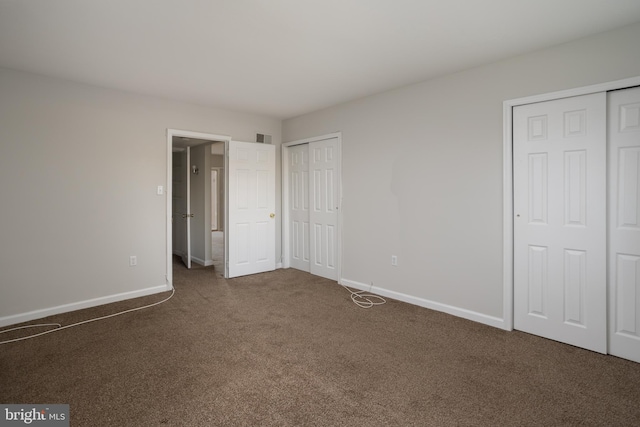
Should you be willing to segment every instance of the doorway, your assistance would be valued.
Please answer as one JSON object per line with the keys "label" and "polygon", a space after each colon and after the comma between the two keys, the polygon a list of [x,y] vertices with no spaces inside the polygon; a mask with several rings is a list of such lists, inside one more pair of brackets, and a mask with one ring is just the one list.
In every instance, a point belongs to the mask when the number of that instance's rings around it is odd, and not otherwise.
{"label": "doorway", "polygon": [[[211,215],[211,185],[212,147],[217,144],[224,146],[231,138],[227,136],[171,129],[167,130],[167,184],[166,188],[167,236],[167,266],[166,279],[168,284],[173,285],[173,254],[179,255],[188,269],[193,261],[203,266],[214,265],[212,258]],[[222,200],[220,208],[224,212],[226,204],[226,193],[223,186],[219,196]],[[220,264],[221,274],[224,274],[224,259]],[[224,247],[224,238],[220,241]],[[180,184],[180,189],[173,187]],[[224,249],[222,250],[222,258],[224,258]]]}

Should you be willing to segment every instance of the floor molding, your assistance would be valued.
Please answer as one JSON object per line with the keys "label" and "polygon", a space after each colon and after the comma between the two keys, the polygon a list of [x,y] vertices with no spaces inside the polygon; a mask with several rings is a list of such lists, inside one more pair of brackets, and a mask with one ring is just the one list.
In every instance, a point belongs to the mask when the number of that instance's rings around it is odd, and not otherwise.
{"label": "floor molding", "polygon": [[364,290],[381,296],[395,299],[403,302],[446,313],[501,329],[507,329],[504,319],[453,306],[413,296],[347,279],[342,278],[340,282],[342,285],[360,290]]}
{"label": "floor molding", "polygon": [[120,301],[136,298],[158,293],[169,291],[172,289],[170,285],[162,285],[139,290],[116,294],[108,296],[81,301],[57,306],[8,316],[0,317],[0,327],[12,325],[42,318],[57,314],[69,312],[92,307]]}

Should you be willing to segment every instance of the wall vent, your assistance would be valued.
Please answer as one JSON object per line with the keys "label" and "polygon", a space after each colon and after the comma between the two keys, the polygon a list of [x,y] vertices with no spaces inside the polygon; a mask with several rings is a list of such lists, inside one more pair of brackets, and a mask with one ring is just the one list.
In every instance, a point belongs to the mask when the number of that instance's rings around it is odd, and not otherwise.
{"label": "wall vent", "polygon": [[261,143],[267,144],[271,144],[272,142],[272,137],[271,135],[259,134],[259,132],[256,136],[256,142]]}

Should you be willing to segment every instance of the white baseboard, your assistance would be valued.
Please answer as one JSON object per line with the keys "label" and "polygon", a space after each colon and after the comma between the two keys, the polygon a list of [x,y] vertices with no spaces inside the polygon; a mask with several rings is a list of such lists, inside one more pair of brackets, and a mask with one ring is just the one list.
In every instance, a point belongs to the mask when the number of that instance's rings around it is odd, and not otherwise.
{"label": "white baseboard", "polygon": [[195,262],[206,267],[213,265],[214,265],[213,260],[208,260],[206,261],[194,256],[191,257],[192,262]]}
{"label": "white baseboard", "polygon": [[42,318],[57,314],[69,312],[92,307],[106,304],[168,291],[173,288],[169,284],[128,292],[77,302],[28,312],[4,317],[0,317],[0,327],[3,327]]}
{"label": "white baseboard", "polygon": [[283,264],[281,263],[277,263],[276,265],[276,269],[281,269],[283,268]]}
{"label": "white baseboard", "polygon": [[508,330],[507,326],[502,318],[491,316],[465,309],[428,300],[370,285],[342,278],[339,283],[345,286],[361,290],[369,291],[384,297],[387,297],[411,304],[442,312],[498,328]]}
{"label": "white baseboard", "polygon": [[[206,261],[192,255],[191,258],[192,262],[196,262],[197,264],[202,265],[206,267],[214,265],[214,264],[213,260],[208,260]],[[184,253],[179,251],[174,250],[172,254],[182,257],[184,256]]]}

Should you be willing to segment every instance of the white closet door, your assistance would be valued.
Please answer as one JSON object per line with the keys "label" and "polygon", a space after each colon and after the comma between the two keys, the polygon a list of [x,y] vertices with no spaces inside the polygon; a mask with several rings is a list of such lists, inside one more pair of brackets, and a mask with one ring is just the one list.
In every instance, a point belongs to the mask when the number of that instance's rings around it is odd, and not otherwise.
{"label": "white closet door", "polygon": [[338,226],[338,205],[339,201],[338,184],[337,139],[333,138],[328,140],[316,141],[309,143],[310,171],[310,229],[310,273],[334,280],[338,280],[337,232]]}
{"label": "white closet door", "polygon": [[609,93],[609,172],[610,180],[609,203],[609,296],[610,318],[609,352],[614,355],[640,362],[640,88],[633,88]]}
{"label": "white closet door", "polygon": [[516,329],[603,353],[607,352],[606,319],[606,93],[594,94],[514,107],[514,325]]}
{"label": "white closet door", "polygon": [[228,278],[275,270],[275,146],[266,144],[229,141],[228,174],[228,195],[229,200],[227,239],[228,247]]}
{"label": "white closet door", "polygon": [[310,270],[310,245],[309,222],[310,218],[309,209],[309,148],[308,144],[304,144],[289,148],[289,187],[290,191],[289,204],[289,219],[290,250],[291,252],[290,267],[309,272]]}

